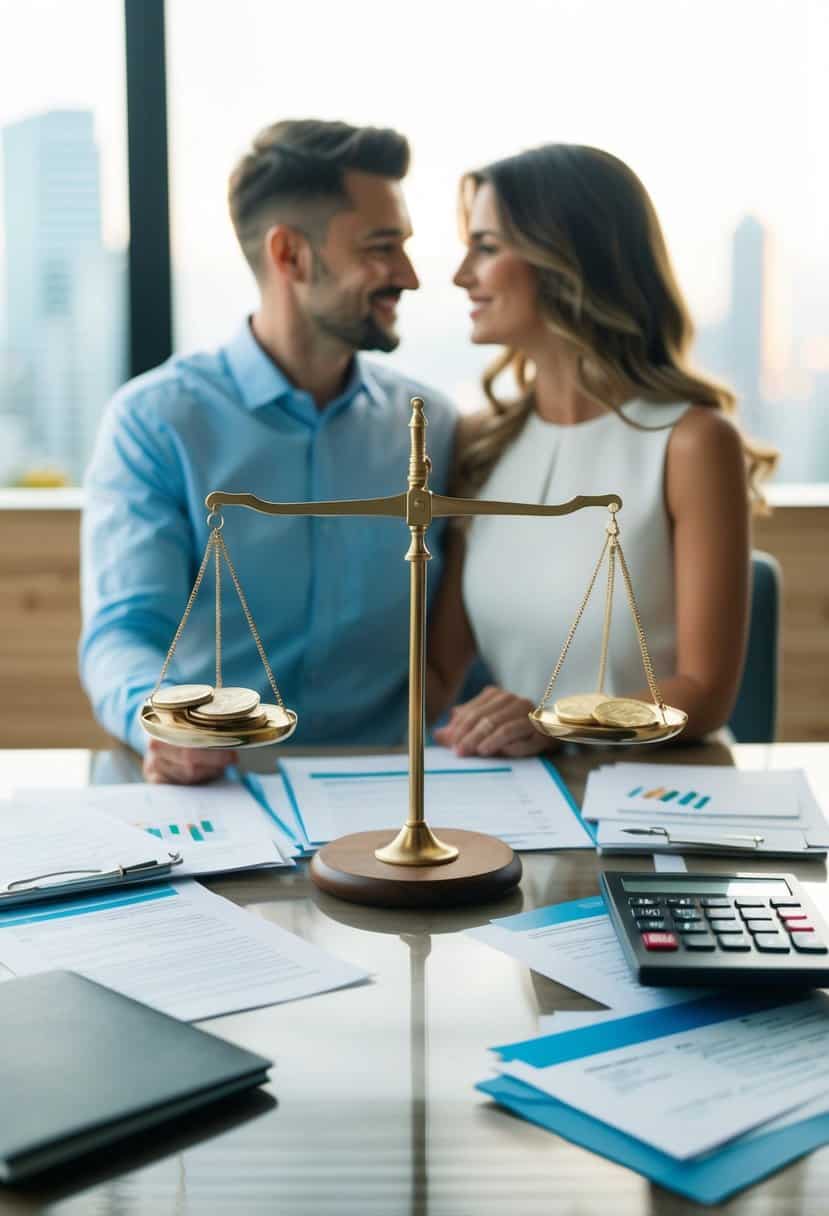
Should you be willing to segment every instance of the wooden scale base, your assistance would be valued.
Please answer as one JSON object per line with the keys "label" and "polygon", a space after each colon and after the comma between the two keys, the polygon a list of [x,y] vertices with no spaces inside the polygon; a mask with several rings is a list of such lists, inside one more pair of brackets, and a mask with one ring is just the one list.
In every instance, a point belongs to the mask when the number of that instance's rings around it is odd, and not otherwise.
{"label": "wooden scale base", "polygon": [[459,849],[459,856],[452,862],[429,866],[403,866],[379,861],[374,851],[387,844],[395,829],[355,833],[331,842],[318,851],[311,860],[310,873],[315,885],[324,891],[350,902],[388,908],[447,908],[493,901],[512,891],[522,877],[522,862],[509,846],[497,839],[476,832],[438,828],[440,840]]}

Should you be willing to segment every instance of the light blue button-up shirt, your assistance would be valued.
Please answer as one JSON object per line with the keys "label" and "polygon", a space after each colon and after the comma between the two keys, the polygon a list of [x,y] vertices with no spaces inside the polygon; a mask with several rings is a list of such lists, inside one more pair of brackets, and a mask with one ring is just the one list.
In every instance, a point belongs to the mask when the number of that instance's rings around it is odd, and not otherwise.
{"label": "light blue button-up shirt", "polygon": [[[87,476],[82,533],[83,629],[80,644],[80,677],[106,730],[143,752],[147,738],[136,715],[157,680],[208,540],[204,498],[211,490],[244,491],[278,502],[387,496],[405,491],[408,467],[410,396],[423,395],[428,422],[427,445],[433,464],[430,488],[445,493],[456,417],[446,398],[382,365],[356,356],[347,389],[320,412],[309,394],[295,388],[259,346],[246,322],[234,339],[215,353],[176,357],[120,389],[105,414]],[[376,518],[280,518],[228,506],[223,535],[286,705],[298,712],[297,744],[391,744],[404,739],[407,713],[409,566],[404,559],[410,536],[403,520]],[[175,652],[168,678],[177,683],[215,683],[215,604],[212,564]],[[226,567],[223,571],[223,676],[225,685],[255,688],[267,702],[274,699]],[[428,537],[432,558],[427,569],[432,592],[441,570],[441,532],[433,526]]]}

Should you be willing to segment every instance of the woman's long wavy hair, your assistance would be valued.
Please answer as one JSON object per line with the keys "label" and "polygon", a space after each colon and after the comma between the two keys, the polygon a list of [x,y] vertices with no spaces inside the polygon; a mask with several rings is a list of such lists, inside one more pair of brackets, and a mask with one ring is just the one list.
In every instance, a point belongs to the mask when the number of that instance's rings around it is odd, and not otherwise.
{"label": "woman's long wavy hair", "polygon": [[[635,426],[613,402],[634,397],[657,404],[683,402],[736,412],[734,393],[691,368],[688,359],[695,330],[674,274],[655,209],[642,183],[622,161],[604,151],[589,146],[553,144],[520,153],[465,175],[461,182],[460,205],[462,227],[466,232],[472,199],[483,182],[493,187],[503,240],[536,270],[539,303],[551,331],[568,341],[576,349],[578,378],[584,393]],[[458,485],[466,494],[480,488],[506,446],[518,435],[533,407],[533,367],[522,353],[507,347],[487,370],[482,383],[492,412],[459,458]],[[758,484],[773,470],[778,453],[743,437],[752,501],[761,511],[765,504]],[[495,394],[495,380],[510,369],[518,386],[519,397],[508,401]]]}

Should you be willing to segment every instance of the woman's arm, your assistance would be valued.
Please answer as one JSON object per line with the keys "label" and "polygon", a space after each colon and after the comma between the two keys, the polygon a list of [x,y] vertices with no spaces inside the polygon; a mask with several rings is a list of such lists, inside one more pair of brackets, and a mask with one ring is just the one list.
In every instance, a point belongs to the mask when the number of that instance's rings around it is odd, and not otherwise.
{"label": "woman's arm", "polygon": [[[738,431],[721,412],[707,407],[691,407],[675,427],[668,443],[665,478],[666,507],[673,528],[677,650],[676,673],[658,682],[664,701],[688,713],[685,737],[698,737],[724,724],[732,711],[742,670],[749,615],[750,526],[744,453]],[[650,700],[647,688],[632,694]]]}

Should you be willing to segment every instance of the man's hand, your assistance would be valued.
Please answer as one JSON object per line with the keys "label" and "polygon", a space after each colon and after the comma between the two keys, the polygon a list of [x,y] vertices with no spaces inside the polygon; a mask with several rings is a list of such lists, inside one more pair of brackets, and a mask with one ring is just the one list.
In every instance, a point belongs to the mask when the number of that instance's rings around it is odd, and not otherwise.
{"label": "man's hand", "polygon": [[151,738],[143,762],[143,771],[146,782],[154,783],[196,784],[211,781],[223,775],[226,767],[237,762],[237,752],[225,749],[197,749],[177,747]]}
{"label": "man's hand", "polygon": [[534,728],[527,715],[535,708],[532,702],[495,686],[487,686],[474,699],[453,708],[448,723],[432,733],[437,743],[454,749],[459,756],[490,755],[526,756],[538,754],[549,749],[551,741]]}

